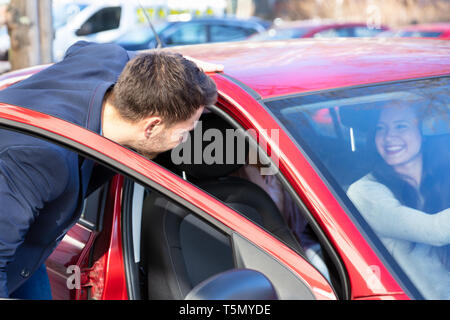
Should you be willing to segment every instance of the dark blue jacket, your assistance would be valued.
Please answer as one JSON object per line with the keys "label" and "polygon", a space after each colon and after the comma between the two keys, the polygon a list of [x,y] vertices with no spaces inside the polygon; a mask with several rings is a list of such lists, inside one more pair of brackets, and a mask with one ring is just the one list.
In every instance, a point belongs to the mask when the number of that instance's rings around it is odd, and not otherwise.
{"label": "dark blue jacket", "polygon": [[[93,166],[92,161],[79,159],[77,154],[55,145],[32,137],[0,129],[0,297],[6,297],[22,284],[49,256],[69,229],[78,221],[82,205]],[[68,50],[63,61],[53,65],[33,76],[0,92],[0,102],[21,106],[38,111],[72,122],[100,134],[102,101],[107,90],[114,84],[130,57],[127,51],[116,45],[78,42]]]}

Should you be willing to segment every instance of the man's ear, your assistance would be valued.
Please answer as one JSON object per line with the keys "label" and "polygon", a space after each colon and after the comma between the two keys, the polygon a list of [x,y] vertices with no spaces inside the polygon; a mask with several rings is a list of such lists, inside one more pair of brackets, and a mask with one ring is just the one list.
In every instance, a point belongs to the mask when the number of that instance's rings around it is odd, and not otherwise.
{"label": "man's ear", "polygon": [[152,116],[144,120],[144,123],[145,137],[148,138],[153,134],[158,131],[158,129],[162,122],[162,120],[160,117],[156,116]]}

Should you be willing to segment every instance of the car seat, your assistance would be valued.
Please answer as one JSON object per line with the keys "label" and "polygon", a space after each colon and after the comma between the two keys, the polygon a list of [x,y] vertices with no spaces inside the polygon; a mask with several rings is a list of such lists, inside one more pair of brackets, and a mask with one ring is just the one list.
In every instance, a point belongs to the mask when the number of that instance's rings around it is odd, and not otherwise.
{"label": "car seat", "polygon": [[[144,201],[143,211],[143,239],[142,254],[147,277],[148,299],[183,299],[195,285],[213,275],[235,267],[231,246],[228,237],[194,215],[187,209],[175,204],[156,192],[152,192]],[[286,224],[278,208],[269,195],[261,188],[255,184],[244,179],[228,175],[240,168],[243,164],[236,161],[232,164],[217,164],[195,163],[174,165],[170,158],[170,153],[166,153],[158,157],[157,162],[180,175],[184,172],[187,179],[265,229],[277,237],[299,253],[303,255],[303,250]],[[227,122],[215,114],[209,113],[202,116],[202,134],[210,128],[219,129],[224,135],[226,129],[232,128]],[[209,144],[202,141],[202,151]],[[223,156],[227,150],[223,144]],[[237,152],[233,152],[237,161]],[[194,143],[189,147],[195,149]],[[248,145],[244,149],[248,152]]]}

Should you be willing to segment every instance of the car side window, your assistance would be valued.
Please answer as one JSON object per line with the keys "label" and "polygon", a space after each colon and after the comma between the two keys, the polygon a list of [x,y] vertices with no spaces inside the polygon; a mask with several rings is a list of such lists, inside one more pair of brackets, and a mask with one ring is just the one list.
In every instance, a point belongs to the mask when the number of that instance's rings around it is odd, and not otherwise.
{"label": "car side window", "polygon": [[384,30],[382,29],[373,28],[365,27],[353,27],[354,37],[372,37],[378,34]]}
{"label": "car side window", "polygon": [[76,33],[78,36],[82,36],[115,29],[119,28],[121,16],[121,6],[111,7],[104,8],[100,10],[90,17],[80,28]]}
{"label": "car side window", "polygon": [[[347,209],[348,214],[365,230],[363,234],[378,251],[392,269],[404,273],[426,298],[442,299],[448,295],[449,281],[448,255],[448,234],[438,224],[431,222],[435,216],[449,217],[449,189],[450,138],[448,94],[448,76],[393,83],[297,97],[291,105],[286,101],[266,104],[295,137],[297,142],[318,168]],[[404,174],[399,168],[406,163],[419,169]],[[330,136],[328,128],[336,127],[336,137]],[[417,147],[413,153],[411,145]],[[327,117],[335,113],[336,117]]]}
{"label": "car side window", "polygon": [[443,32],[436,31],[438,32],[428,31],[402,31],[404,32],[400,32],[400,36],[403,37],[424,37],[435,38],[439,37],[442,33]]}
{"label": "car side window", "polygon": [[186,24],[180,25],[179,29],[175,31],[171,34],[166,37],[166,43],[169,45],[183,45],[204,43],[207,42],[207,37],[206,26],[202,24],[198,23],[190,23]]}
{"label": "car side window", "polygon": [[[202,281],[216,274],[233,268],[234,264],[230,241],[228,236],[190,211],[158,192],[147,188],[142,195],[142,220],[141,228],[142,232],[140,253],[141,267],[144,272],[146,280],[148,298],[153,299],[183,299],[191,289]],[[161,287],[162,283],[166,283],[165,289]],[[175,282],[181,284],[179,289]],[[134,204],[139,206],[139,201]],[[134,190],[138,190],[136,184]]]}
{"label": "car side window", "polygon": [[332,28],[328,29],[318,32],[314,35],[315,38],[319,38],[326,37],[324,38],[333,37],[354,37],[354,32],[353,27],[335,27],[337,28]]}
{"label": "car side window", "polygon": [[276,289],[280,299],[316,299],[310,287],[287,268],[265,252],[240,235],[218,226],[210,221],[157,191],[128,180],[124,188],[123,208],[131,201],[131,210],[123,213],[132,219],[123,218],[126,223],[124,228],[133,233],[133,237],[123,236],[126,240],[132,238],[133,245],[126,244],[125,248],[133,248],[134,256],[133,263],[140,276],[140,281],[142,285],[141,299],[160,299],[173,300],[184,299],[190,291],[202,282],[227,271],[238,269],[252,269],[260,272],[266,276]]}
{"label": "car side window", "polygon": [[334,28],[322,31],[315,34],[314,37],[372,37],[382,31],[382,29],[369,28],[364,26],[359,26],[357,27],[342,27]]}
{"label": "car side window", "polygon": [[[272,174],[263,168],[268,162],[264,153],[256,151],[255,146],[245,146],[243,131],[234,131],[230,123],[216,114],[212,113],[205,113],[201,118],[196,128],[185,142],[173,150],[159,156],[155,161],[173,172],[185,178],[196,186],[217,199],[244,217],[262,228],[288,246],[308,261],[331,283],[338,288],[340,281],[332,262],[328,259],[314,231],[305,218],[306,209],[299,206],[278,176]],[[255,164],[251,159],[258,154],[262,157]],[[196,160],[196,155],[203,154],[203,159]],[[208,136],[203,142],[197,139]],[[211,150],[212,159],[208,159]],[[220,137],[221,131],[226,136]],[[214,137],[208,135],[214,133]],[[207,142],[213,140],[212,144]]]}
{"label": "car side window", "polygon": [[[337,270],[311,224],[306,220],[304,209],[298,205],[286,186],[278,176],[274,175],[263,175],[254,165],[244,165],[235,175],[259,186],[265,193],[267,197],[258,198],[258,201],[268,201],[263,207],[269,207],[269,202],[276,204],[276,208],[268,215],[269,210],[260,208],[256,211],[265,214],[256,218],[253,216],[249,216],[245,208],[236,208],[239,212],[264,228],[273,235],[286,244],[309,261],[336,289],[340,290],[341,286]],[[254,193],[253,197],[258,197]]]}
{"label": "car side window", "polygon": [[[47,260],[50,271],[63,268],[69,261],[76,261],[76,266],[89,269],[88,278],[96,283],[89,291],[89,298],[96,299],[103,297],[103,281],[94,270],[105,263],[106,253],[118,245],[125,262],[126,285],[143,291],[141,295],[129,295],[130,299],[140,298],[157,299],[183,299],[197,284],[233,269],[253,269],[264,275],[274,286],[281,299],[314,299],[313,289],[316,283],[309,283],[288,267],[269,252],[254,244],[239,233],[239,228],[233,229],[215,217],[214,213],[229,209],[217,202],[213,209],[200,210],[188,199],[175,195],[172,190],[163,187],[153,180],[144,180],[130,167],[123,167],[107,156],[98,160],[96,151],[88,148],[80,152],[76,143],[68,148],[59,144],[64,137],[56,136],[46,137],[55,143],[5,129],[0,129],[2,140],[0,151],[0,180],[5,180],[0,186],[20,186],[23,203],[35,198],[31,206],[40,206],[42,202],[63,190],[42,213],[31,228],[29,239],[37,238],[41,241],[56,241],[62,243]],[[59,298],[69,299],[75,291],[67,285],[67,276],[51,276],[51,282]],[[46,228],[45,233],[38,229],[52,221],[58,222],[58,228]],[[74,209],[77,215],[83,212],[82,219],[74,226]],[[311,267],[306,277],[319,277]],[[16,201],[18,196],[9,192],[8,200]],[[301,257],[297,257],[297,263],[309,266]],[[97,214],[105,207],[105,220]],[[86,197],[83,210],[81,196]],[[86,291],[78,293],[87,298]],[[6,215],[12,219],[18,219],[13,215]],[[255,232],[263,231],[255,227]],[[199,189],[198,195],[203,198]],[[72,232],[64,237],[67,231]]]}
{"label": "car side window", "polygon": [[101,224],[105,202],[106,197],[105,194],[105,190],[107,190],[107,185],[103,185],[87,197],[84,201],[82,212],[79,223],[84,226],[91,230],[99,231],[101,228]]}
{"label": "car side window", "polygon": [[216,42],[231,41],[244,39],[257,31],[251,28],[246,28],[234,26],[218,25],[210,25],[210,42]]}
{"label": "car side window", "polygon": [[323,38],[338,37],[340,36],[337,30],[338,29],[325,29],[327,30],[320,31],[314,34],[314,38]]}

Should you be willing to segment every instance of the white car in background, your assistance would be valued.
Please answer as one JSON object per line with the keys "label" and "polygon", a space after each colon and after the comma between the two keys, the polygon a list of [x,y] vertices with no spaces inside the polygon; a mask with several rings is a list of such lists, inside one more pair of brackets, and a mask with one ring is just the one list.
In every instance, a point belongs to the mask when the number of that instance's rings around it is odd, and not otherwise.
{"label": "white car in background", "polygon": [[10,46],[10,40],[7,27],[6,28],[6,25],[0,27],[0,61],[4,61],[8,60],[8,53]]}
{"label": "white car in background", "polygon": [[53,0],[52,4],[53,18],[53,24],[54,30],[57,30],[65,25],[72,19],[88,6],[94,2],[91,0]]}
{"label": "white car in background", "polygon": [[[155,25],[165,22],[174,20],[183,21],[198,17],[223,17],[226,7],[226,0],[200,0],[194,1],[172,0],[66,0],[52,0],[54,34],[53,45],[53,58],[55,62],[62,60],[67,49],[74,43],[81,40],[93,41],[101,43],[113,42],[128,32],[139,27],[148,26],[148,16]],[[8,53],[10,46],[10,41],[6,26],[2,26],[0,30],[0,59],[7,60]]]}
{"label": "white car in background", "polygon": [[[55,31],[61,28],[66,24],[74,17],[87,7],[94,2],[91,0],[53,0],[52,4],[53,18],[53,27]],[[8,54],[10,47],[10,39],[6,25],[2,25],[0,28],[0,61],[8,61]],[[6,3],[1,2],[0,5],[6,5]],[[0,67],[0,73],[4,69]]]}
{"label": "white car in background", "polygon": [[[58,61],[62,59],[66,50],[74,43],[80,40],[87,40],[101,43],[112,42],[121,36],[140,25],[148,26],[147,15],[153,23],[157,24],[159,22],[167,20],[174,16],[178,18],[190,19],[194,15],[210,15],[223,16],[226,5],[226,0],[204,0],[191,3],[187,1],[147,0],[133,0],[123,1],[105,0],[103,1],[96,1],[82,10],[72,19],[62,27],[56,30],[53,46],[54,50],[54,60]],[[141,9],[145,7],[146,13]]]}

